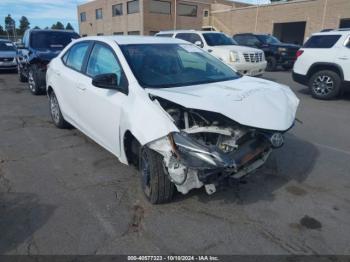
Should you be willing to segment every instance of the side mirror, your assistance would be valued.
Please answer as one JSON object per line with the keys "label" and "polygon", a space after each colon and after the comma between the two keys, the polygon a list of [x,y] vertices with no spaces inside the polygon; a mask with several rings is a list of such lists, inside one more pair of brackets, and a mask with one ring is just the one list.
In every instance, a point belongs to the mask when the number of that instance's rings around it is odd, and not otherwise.
{"label": "side mirror", "polygon": [[109,74],[104,74],[96,75],[92,80],[92,85],[93,85],[99,88],[114,90],[118,90],[119,91],[127,94],[127,90],[123,87],[126,85],[122,84],[126,82],[124,80],[123,82],[123,77],[120,81],[120,84],[118,84],[119,80],[116,74],[112,73],[107,73]]}
{"label": "side mirror", "polygon": [[194,44],[199,47],[203,48],[203,43],[200,41],[195,41],[195,43]]}

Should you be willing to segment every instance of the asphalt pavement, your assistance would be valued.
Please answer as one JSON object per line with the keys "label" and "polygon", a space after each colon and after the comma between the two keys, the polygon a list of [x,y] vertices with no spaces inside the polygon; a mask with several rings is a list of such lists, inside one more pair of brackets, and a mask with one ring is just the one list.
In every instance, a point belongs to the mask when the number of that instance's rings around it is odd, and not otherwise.
{"label": "asphalt pavement", "polygon": [[75,129],[61,130],[54,127],[49,116],[47,96],[32,96],[24,83],[19,82],[16,74],[0,73],[0,254],[203,254],[350,254],[350,95],[335,101],[321,101],[311,98],[306,88],[293,82],[290,72],[265,73],[264,78],[290,85],[302,102],[297,115],[300,122],[287,134],[284,148],[275,151],[264,167],[238,185],[223,189],[211,196],[207,196],[204,189],[195,190],[187,195],[177,194],[172,204],[153,206],[146,201],[141,190],[137,170],[119,163],[115,157]]}

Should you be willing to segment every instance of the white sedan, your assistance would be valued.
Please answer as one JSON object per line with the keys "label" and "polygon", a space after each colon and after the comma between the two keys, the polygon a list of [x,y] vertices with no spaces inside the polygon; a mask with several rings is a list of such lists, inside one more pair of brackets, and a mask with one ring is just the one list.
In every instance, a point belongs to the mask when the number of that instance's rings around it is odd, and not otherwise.
{"label": "white sedan", "polygon": [[264,164],[272,150],[283,145],[283,134],[293,126],[299,101],[292,91],[286,86],[265,80],[242,76],[213,56],[193,45],[178,39],[149,37],[126,36],[82,38],[73,42],[63,50],[59,56],[50,62],[47,73],[47,92],[50,102],[50,110],[54,124],[61,129],[71,124],[115,155],[123,163],[139,166],[142,187],[147,198],[153,203],[162,203],[171,201],[175,188],[184,195],[191,189],[204,186],[208,194],[214,193],[218,185],[230,179],[239,179],[255,170]]}

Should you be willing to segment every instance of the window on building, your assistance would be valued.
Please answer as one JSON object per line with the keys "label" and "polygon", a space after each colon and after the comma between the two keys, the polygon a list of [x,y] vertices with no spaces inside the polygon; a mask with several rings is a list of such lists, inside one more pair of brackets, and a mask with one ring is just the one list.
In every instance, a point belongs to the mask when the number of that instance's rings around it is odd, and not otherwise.
{"label": "window on building", "polygon": [[341,35],[314,35],[316,36],[312,36],[304,45],[303,48],[330,48],[334,46],[339,39],[340,39]]}
{"label": "window on building", "polygon": [[210,16],[209,15],[209,10],[204,10],[203,16],[206,17]]}
{"label": "window on building", "polygon": [[103,17],[102,8],[97,9],[95,10],[96,14],[96,19],[99,20],[97,19],[102,19]]}
{"label": "window on building", "polygon": [[197,7],[196,5],[180,4],[178,6],[177,12],[179,16],[183,16],[196,17],[197,15]]}
{"label": "window on building", "polygon": [[152,13],[167,14],[171,14],[171,3],[167,1],[155,0],[151,0],[150,3],[150,12]]}
{"label": "window on building", "polygon": [[129,30],[128,35],[140,35],[140,31],[130,31]]}
{"label": "window on building", "polygon": [[127,12],[128,14],[137,13],[139,12],[139,0],[133,0],[135,1],[131,1],[127,2]]}
{"label": "window on building", "polygon": [[85,22],[86,20],[86,12],[82,12],[81,14],[80,12],[80,20],[81,22]]}
{"label": "window on building", "polygon": [[113,35],[124,35],[124,33],[122,32],[114,32]]}
{"label": "window on building", "polygon": [[115,4],[117,5],[113,5],[112,8],[112,16],[119,16],[123,15],[123,5],[121,4]]}

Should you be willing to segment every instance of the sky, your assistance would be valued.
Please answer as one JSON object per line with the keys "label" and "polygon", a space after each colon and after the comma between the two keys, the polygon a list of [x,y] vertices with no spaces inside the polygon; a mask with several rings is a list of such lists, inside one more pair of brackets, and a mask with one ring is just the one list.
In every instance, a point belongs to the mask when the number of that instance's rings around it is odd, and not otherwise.
{"label": "sky", "polygon": [[[77,10],[77,5],[92,0],[0,0],[0,25],[4,26],[4,19],[9,13],[16,21],[16,25],[18,28],[20,16],[26,16],[30,23],[30,27],[38,26],[44,29],[46,26],[50,27],[58,21],[61,21],[65,26],[69,21],[77,32],[78,31]],[[239,0],[239,1],[256,4],[257,3],[263,4],[264,3],[269,2],[269,0]]]}

